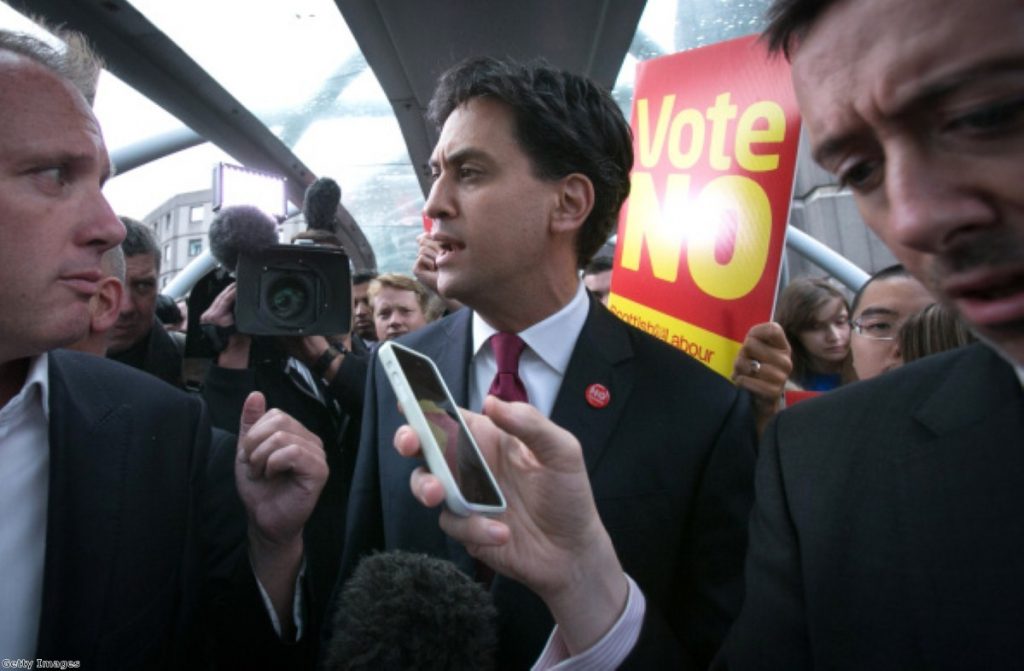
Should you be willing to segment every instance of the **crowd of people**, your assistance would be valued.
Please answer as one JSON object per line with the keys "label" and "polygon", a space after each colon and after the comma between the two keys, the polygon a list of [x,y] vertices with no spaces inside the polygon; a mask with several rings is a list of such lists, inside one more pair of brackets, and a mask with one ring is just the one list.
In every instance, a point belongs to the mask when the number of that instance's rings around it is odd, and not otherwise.
{"label": "crowd of people", "polygon": [[[612,266],[594,258],[609,236],[628,192],[633,153],[630,129],[610,94],[583,77],[542,65],[475,57],[442,74],[428,111],[440,134],[430,162],[433,177],[414,275],[357,273],[351,277],[351,329],[319,335],[255,336],[236,330],[234,267],[206,303],[167,315],[170,324],[190,315],[214,343],[199,391],[185,388],[182,341],[157,318],[158,249],[145,226],[113,212],[100,191],[112,168],[90,101],[99,65],[80,36],[65,33],[65,52],[20,34],[0,30],[0,305],[0,474],[10,501],[0,531],[0,656],[100,668],[787,669],[1003,669],[1021,665],[1024,577],[1016,560],[1024,546],[1024,222],[1017,183],[1024,169],[1024,8],[1012,0],[774,0],[764,38],[776,57],[788,58],[812,154],[852,191],[865,221],[902,264],[876,272],[852,298],[826,278],[793,280],[780,294],[774,320],[753,327],[739,350],[731,383],[692,358],[616,318],[606,307]],[[376,356],[377,344],[394,338],[436,361],[506,499],[504,514],[458,516],[444,507],[444,483],[422,466],[420,438],[406,423]],[[823,393],[795,406],[784,401],[791,388]],[[313,230],[298,237],[340,248],[333,236]]]}

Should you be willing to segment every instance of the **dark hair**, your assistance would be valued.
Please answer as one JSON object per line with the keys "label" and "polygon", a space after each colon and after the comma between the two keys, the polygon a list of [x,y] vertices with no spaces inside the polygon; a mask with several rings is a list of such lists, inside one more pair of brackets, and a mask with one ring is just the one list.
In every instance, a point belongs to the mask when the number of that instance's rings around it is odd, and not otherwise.
{"label": "dark hair", "polygon": [[101,58],[93,51],[85,37],[78,32],[48,25],[45,21],[37,17],[29,17],[35,23],[52,34],[64,43],[63,50],[57,50],[46,43],[30,35],[13,31],[0,29],[0,51],[8,51],[22,56],[42,66],[73,85],[79,90],[91,106],[94,100],[98,78],[103,65]]}
{"label": "dark hair", "polygon": [[900,352],[904,363],[908,363],[919,358],[963,346],[975,341],[975,337],[959,317],[940,304],[932,304],[908,317],[899,332]]}
{"label": "dark hair", "polygon": [[874,273],[857,291],[851,304],[851,318],[856,312],[865,291],[871,284],[881,280],[885,280],[896,277],[911,277],[910,274],[902,264],[893,264],[882,269]]}
{"label": "dark hair", "polygon": [[157,272],[160,268],[161,256],[157,242],[153,234],[148,227],[136,220],[126,216],[119,217],[126,229],[126,236],[121,246],[126,258],[144,254],[152,254]]}
{"label": "dark hair", "polygon": [[497,643],[497,611],[488,592],[449,562],[425,555],[402,552],[390,552],[368,556],[362,560],[341,592],[324,668],[330,671],[380,670],[385,671],[412,670],[486,670],[495,668]]}
{"label": "dark hair", "polygon": [[516,139],[530,160],[534,173],[539,179],[556,180],[574,173],[583,174],[592,182],[595,196],[593,209],[579,231],[576,241],[577,263],[581,269],[608,239],[615,225],[620,207],[630,191],[629,173],[633,163],[632,135],[620,110],[608,93],[584,77],[555,69],[542,62],[523,64],[514,61],[483,57],[464,61],[443,73],[428,108],[428,118],[440,128],[456,108],[477,97],[493,99],[509,106],[514,118]]}
{"label": "dark hair", "polygon": [[812,328],[816,322],[816,312],[829,301],[838,298],[849,311],[849,306],[844,295],[826,279],[800,278],[787,285],[780,295],[775,312],[775,319],[782,327],[791,347],[793,368],[791,378],[801,384],[815,371],[809,354],[799,338],[800,334]]}
{"label": "dark hair", "polygon": [[353,286],[360,285],[368,282],[377,277],[378,273],[373,270],[366,270],[353,273],[351,282]]}
{"label": "dark hair", "polygon": [[606,256],[600,256],[592,259],[584,268],[584,275],[592,275],[602,273],[613,269],[613,260]]}
{"label": "dark hair", "polygon": [[775,0],[766,13],[767,26],[762,34],[762,39],[766,42],[770,53],[782,53],[789,59],[795,42],[803,38],[820,15],[837,0]]}

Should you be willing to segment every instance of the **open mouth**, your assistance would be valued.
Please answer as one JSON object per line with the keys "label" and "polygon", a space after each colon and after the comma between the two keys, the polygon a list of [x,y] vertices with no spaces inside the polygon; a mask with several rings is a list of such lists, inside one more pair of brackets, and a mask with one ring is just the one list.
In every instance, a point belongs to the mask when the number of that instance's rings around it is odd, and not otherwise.
{"label": "open mouth", "polygon": [[453,238],[444,236],[437,239],[440,249],[436,259],[436,262],[439,267],[456,254],[456,253],[465,249],[465,244]]}
{"label": "open mouth", "polygon": [[979,326],[992,326],[1009,321],[1018,321],[1024,319],[1024,271],[1004,272],[975,273],[964,278],[948,282],[945,293],[953,302],[964,319]]}
{"label": "open mouth", "polygon": [[961,293],[959,297],[971,300],[998,300],[1015,294],[1020,290],[1020,286],[1004,285],[993,289],[974,291],[966,291]]}

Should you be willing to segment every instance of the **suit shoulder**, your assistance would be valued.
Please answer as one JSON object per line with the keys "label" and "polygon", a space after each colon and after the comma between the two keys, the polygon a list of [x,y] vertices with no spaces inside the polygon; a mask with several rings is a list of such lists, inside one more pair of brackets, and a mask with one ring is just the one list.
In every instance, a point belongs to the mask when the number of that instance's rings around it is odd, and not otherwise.
{"label": "suit shoulder", "polygon": [[93,393],[118,396],[123,400],[133,400],[146,399],[153,403],[164,406],[177,403],[192,404],[201,402],[195,395],[185,392],[154,376],[122,363],[94,355],[68,350],[54,350],[49,354],[50,376],[52,381],[65,384],[76,395]]}
{"label": "suit shoulder", "polygon": [[784,463],[816,468],[826,463],[848,475],[856,463],[875,464],[912,457],[931,443],[935,436],[951,429],[989,421],[990,415],[1021,394],[1020,384],[1011,366],[1003,361],[987,346],[979,344],[928,357],[870,380],[853,383],[787,409],[777,415],[768,431]]}
{"label": "suit shoulder", "polygon": [[810,400],[799,403],[786,411],[787,419],[827,424],[829,417],[838,414],[848,415],[883,404],[900,412],[909,413],[920,401],[922,397],[931,393],[952,375],[972,375],[977,365],[995,356],[988,348],[982,345],[974,345],[930,356],[874,378],[849,384]]}

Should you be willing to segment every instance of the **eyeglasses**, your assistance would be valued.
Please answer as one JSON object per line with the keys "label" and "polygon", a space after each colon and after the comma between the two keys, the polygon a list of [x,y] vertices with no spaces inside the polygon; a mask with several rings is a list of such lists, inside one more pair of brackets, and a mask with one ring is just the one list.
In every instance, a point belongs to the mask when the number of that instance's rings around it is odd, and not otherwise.
{"label": "eyeglasses", "polygon": [[854,332],[859,335],[868,339],[882,341],[892,341],[897,339],[900,323],[890,318],[878,317],[870,317],[867,319],[855,318],[851,323]]}

